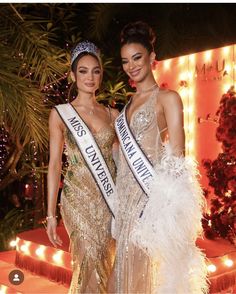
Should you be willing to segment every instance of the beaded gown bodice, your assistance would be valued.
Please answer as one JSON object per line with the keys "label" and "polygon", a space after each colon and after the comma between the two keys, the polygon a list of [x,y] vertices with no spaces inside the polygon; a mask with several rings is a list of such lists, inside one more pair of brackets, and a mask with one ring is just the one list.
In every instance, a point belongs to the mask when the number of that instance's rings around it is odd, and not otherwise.
{"label": "beaded gown bodice", "polygon": [[[155,164],[159,159],[161,155],[163,145],[161,139],[159,130],[157,122],[157,114],[155,110],[156,109],[157,91],[154,91],[151,96],[147,99],[145,103],[134,112],[130,120],[130,128],[137,142],[141,148],[152,164]],[[118,167],[117,182],[118,195],[122,196],[123,195],[133,195],[132,197],[128,197],[129,201],[132,199],[137,202],[142,198],[145,199],[145,197],[141,197],[143,193],[132,173],[120,148],[119,153],[119,158],[120,158]],[[119,209],[125,210],[125,203],[123,209],[120,205],[125,202],[123,198],[122,201],[119,201]],[[137,205],[132,204],[132,210]],[[127,183],[123,186],[123,181]],[[129,181],[129,184],[126,182]]]}
{"label": "beaded gown bodice", "polygon": [[[111,214],[97,185],[83,158],[72,134],[67,130],[65,130],[65,141],[68,161],[69,165],[64,178],[64,184],[61,199],[61,211],[64,223],[71,240],[71,249],[73,261],[73,275],[70,289],[70,293],[105,293],[107,281],[112,267],[110,247],[111,233]],[[115,177],[115,165],[112,158],[112,146],[115,135],[113,126],[106,126],[93,135],[99,147],[114,180]]]}

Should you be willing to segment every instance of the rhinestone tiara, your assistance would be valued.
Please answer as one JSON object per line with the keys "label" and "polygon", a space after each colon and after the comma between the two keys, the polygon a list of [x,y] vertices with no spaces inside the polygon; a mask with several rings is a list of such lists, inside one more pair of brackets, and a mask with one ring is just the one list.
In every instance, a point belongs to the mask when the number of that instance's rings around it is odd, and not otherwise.
{"label": "rhinestone tiara", "polygon": [[71,66],[75,60],[80,54],[85,52],[90,53],[94,55],[99,59],[100,59],[100,51],[96,46],[95,44],[89,41],[83,41],[79,43],[78,43],[72,52],[71,57]]}

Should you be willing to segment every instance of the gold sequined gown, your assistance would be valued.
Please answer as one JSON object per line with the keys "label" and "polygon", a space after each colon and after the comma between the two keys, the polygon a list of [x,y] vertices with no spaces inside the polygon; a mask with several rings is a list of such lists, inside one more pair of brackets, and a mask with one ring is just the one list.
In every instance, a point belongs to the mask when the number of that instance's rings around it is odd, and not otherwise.
{"label": "gold sequined gown", "polygon": [[[70,294],[81,293],[107,293],[107,284],[113,264],[113,243],[111,237],[111,214],[82,156],[71,133],[65,129],[65,140],[69,165],[64,180],[63,190],[61,196],[61,214],[67,231],[70,238],[73,264],[73,272],[72,279],[69,291]],[[112,157],[112,145],[115,134],[113,127],[109,126],[100,130],[94,137],[101,151],[114,180],[115,172],[115,166]]]}

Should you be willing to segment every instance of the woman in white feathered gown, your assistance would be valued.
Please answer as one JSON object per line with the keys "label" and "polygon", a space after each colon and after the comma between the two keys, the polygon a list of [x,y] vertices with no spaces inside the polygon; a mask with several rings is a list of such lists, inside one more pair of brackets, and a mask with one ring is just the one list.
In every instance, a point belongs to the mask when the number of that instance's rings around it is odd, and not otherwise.
{"label": "woman in white feathered gown", "polygon": [[154,167],[156,175],[151,184],[151,192],[147,196],[143,191],[133,175],[121,150],[119,150],[119,158],[117,180],[118,201],[117,205],[116,232],[117,250],[114,274],[115,275],[115,293],[199,294],[208,292],[206,263],[204,255],[194,242],[202,233],[201,221],[204,198],[197,179],[198,173],[194,162],[184,156],[185,140],[183,122],[183,108],[180,96],[174,91],[159,88],[152,74],[152,64],[156,58],[153,48],[155,36],[151,28],[143,22],[135,22],[127,25],[123,30],[121,36],[121,54],[123,69],[136,85],[136,92],[127,108],[127,119],[131,130],[137,142]]}

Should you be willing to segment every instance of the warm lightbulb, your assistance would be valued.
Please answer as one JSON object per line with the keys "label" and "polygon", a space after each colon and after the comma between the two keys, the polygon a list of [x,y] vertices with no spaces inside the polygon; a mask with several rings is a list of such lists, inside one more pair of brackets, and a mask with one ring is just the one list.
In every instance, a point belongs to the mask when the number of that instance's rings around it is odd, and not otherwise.
{"label": "warm lightbulb", "polygon": [[229,267],[233,266],[234,263],[233,262],[231,259],[226,259],[224,262],[225,265]]}
{"label": "warm lightbulb", "polygon": [[182,88],[180,91],[181,97],[184,98],[188,95],[188,92],[186,88]]}
{"label": "warm lightbulb", "polygon": [[15,240],[11,240],[13,241],[10,241],[9,245],[12,247],[15,247],[17,245],[17,241]]}
{"label": "warm lightbulb", "polygon": [[191,141],[187,142],[186,146],[187,144],[187,149],[190,151],[192,151],[194,147],[194,143],[192,139]]}
{"label": "warm lightbulb", "polygon": [[194,72],[192,71],[188,71],[188,78],[189,80],[193,80],[194,76]]}
{"label": "warm lightbulb", "polygon": [[7,292],[7,287],[3,285],[0,285],[0,294],[6,294]]}
{"label": "warm lightbulb", "polygon": [[41,257],[42,259],[44,256],[45,246],[41,246],[43,245],[39,246],[39,248],[37,248],[35,252],[37,256]]}
{"label": "warm lightbulb", "polygon": [[230,48],[229,46],[225,47],[223,49],[223,54],[224,56],[228,55]]}
{"label": "warm lightbulb", "polygon": [[20,247],[20,248],[22,252],[27,253],[28,249],[28,248],[25,244]]}
{"label": "warm lightbulb", "polygon": [[192,64],[195,60],[195,54],[191,54],[190,56],[189,54],[189,59]]}
{"label": "warm lightbulb", "polygon": [[22,252],[26,251],[27,248],[26,245],[23,245],[20,247],[21,251],[24,251]]}
{"label": "warm lightbulb", "polygon": [[170,67],[171,59],[167,60],[165,60],[164,63],[164,69],[169,69]]}
{"label": "warm lightbulb", "polygon": [[188,72],[182,72],[179,77],[181,78],[178,78],[182,81],[186,80],[188,76]]}
{"label": "warm lightbulb", "polygon": [[186,58],[187,57],[183,56],[179,58],[179,64],[182,65],[184,64]]}
{"label": "warm lightbulb", "polygon": [[213,51],[206,51],[205,54],[205,61],[210,61],[211,60],[212,52]]}
{"label": "warm lightbulb", "polygon": [[62,263],[62,256],[63,252],[62,251],[58,251],[57,253],[53,255],[53,258],[54,262],[58,263],[58,264]]}
{"label": "warm lightbulb", "polygon": [[189,106],[186,110],[189,114],[193,114],[193,106]]}
{"label": "warm lightbulb", "polygon": [[207,265],[209,266],[207,267],[209,272],[215,272],[216,270],[216,266],[213,264],[209,264],[211,265]]}
{"label": "warm lightbulb", "polygon": [[26,254],[29,254],[29,250],[30,242],[29,241],[25,241],[23,245],[21,245],[20,250]]}

